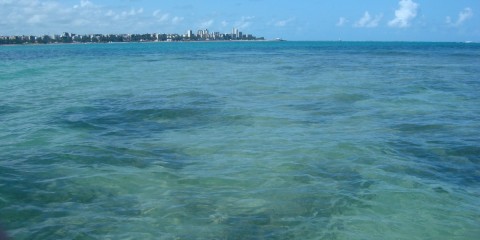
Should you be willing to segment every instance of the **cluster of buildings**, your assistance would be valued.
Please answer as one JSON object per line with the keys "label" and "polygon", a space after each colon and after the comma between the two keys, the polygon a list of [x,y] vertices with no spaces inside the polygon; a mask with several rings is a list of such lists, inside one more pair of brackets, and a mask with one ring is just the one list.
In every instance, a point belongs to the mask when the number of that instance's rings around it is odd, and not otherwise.
{"label": "cluster of buildings", "polygon": [[198,30],[196,35],[194,34],[192,30],[189,30],[185,36],[184,34],[184,38],[191,39],[193,38],[199,40],[264,40],[264,38],[257,38],[251,34],[245,34],[241,32],[238,29],[234,28],[233,29],[231,34],[216,32],[211,32],[207,29],[203,30]]}
{"label": "cluster of buildings", "polygon": [[171,41],[220,41],[243,40],[264,40],[263,37],[258,38],[250,34],[245,34],[234,28],[231,33],[210,32],[208,29],[198,30],[196,34],[191,30],[188,30],[186,34],[159,34],[155,33],[151,34],[91,34],[79,35],[65,32],[61,35],[27,36],[0,36],[0,45],[5,44],[37,44],[60,43],[97,43],[120,42],[148,42]]}

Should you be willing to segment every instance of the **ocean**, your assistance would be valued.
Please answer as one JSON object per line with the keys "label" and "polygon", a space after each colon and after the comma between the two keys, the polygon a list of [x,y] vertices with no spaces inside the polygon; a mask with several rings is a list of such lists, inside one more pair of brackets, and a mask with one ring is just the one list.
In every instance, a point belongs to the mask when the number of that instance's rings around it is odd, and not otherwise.
{"label": "ocean", "polygon": [[83,44],[0,46],[0,224],[11,239],[404,239],[480,239],[480,43],[335,42],[174,42],[170,43]]}

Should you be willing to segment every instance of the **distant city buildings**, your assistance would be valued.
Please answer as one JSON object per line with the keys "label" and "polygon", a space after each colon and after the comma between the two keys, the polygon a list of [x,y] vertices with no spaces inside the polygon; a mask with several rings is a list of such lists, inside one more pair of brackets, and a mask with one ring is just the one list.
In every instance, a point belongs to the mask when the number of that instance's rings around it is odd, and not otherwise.
{"label": "distant city buildings", "polygon": [[258,38],[254,36],[251,34],[241,34],[243,33],[238,31],[240,30],[234,28],[231,34],[216,32],[211,32],[207,29],[202,30],[198,30],[196,35],[193,35],[193,34],[192,30],[187,31],[187,34],[183,36],[182,40],[185,41],[191,40],[198,41],[204,41],[215,40],[219,41],[232,40],[264,40],[264,38]]}
{"label": "distant city buildings", "polygon": [[258,38],[250,34],[244,34],[234,27],[231,33],[210,32],[208,29],[198,30],[196,34],[191,30],[189,30],[184,34],[159,34],[155,33],[151,34],[91,34],[79,35],[65,32],[61,35],[26,36],[25,35],[19,36],[0,36],[0,45],[5,44],[37,44],[60,43],[98,43],[121,42],[161,42],[184,41],[229,41],[234,40],[243,41],[243,40],[247,41],[264,40],[263,36]]}

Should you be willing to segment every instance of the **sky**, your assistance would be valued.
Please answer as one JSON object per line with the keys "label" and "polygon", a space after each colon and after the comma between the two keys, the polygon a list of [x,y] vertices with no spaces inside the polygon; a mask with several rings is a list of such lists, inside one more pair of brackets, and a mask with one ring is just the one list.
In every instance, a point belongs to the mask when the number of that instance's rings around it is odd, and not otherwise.
{"label": "sky", "polygon": [[125,33],[177,33],[182,34],[189,30],[207,29],[224,33],[231,33],[233,28],[237,28],[244,33],[249,33],[258,37],[262,36],[268,39],[281,38],[289,40],[333,40],[356,41],[469,41],[480,42],[480,0],[295,0],[128,0],[0,0],[0,36],[15,35],[29,35],[60,34],[64,32],[83,34],[102,33],[106,34]]}

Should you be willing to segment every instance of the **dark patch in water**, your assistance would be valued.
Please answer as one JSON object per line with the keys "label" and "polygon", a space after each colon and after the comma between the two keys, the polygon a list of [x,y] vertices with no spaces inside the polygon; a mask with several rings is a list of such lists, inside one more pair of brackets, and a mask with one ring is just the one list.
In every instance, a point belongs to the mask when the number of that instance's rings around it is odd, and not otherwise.
{"label": "dark patch in water", "polygon": [[224,224],[225,228],[223,232],[225,239],[262,239],[266,238],[271,239],[278,239],[279,236],[286,237],[285,232],[286,234],[285,228],[280,226],[276,226],[272,224],[271,215],[263,213],[251,215],[247,214],[243,214],[229,217]]}
{"label": "dark patch in water", "polygon": [[337,103],[352,104],[356,102],[366,100],[370,98],[369,96],[362,94],[353,94],[341,93],[339,94],[334,94],[332,97]]}
{"label": "dark patch in water", "polygon": [[95,108],[87,107],[73,110],[74,113],[66,114],[63,123],[70,128],[75,128],[87,130],[100,131],[105,134],[112,133],[122,135],[128,135],[132,134],[148,136],[152,132],[164,131],[164,130],[190,127],[196,124],[200,124],[206,120],[201,119],[208,113],[209,109],[153,109],[131,110],[116,110],[101,108]]}
{"label": "dark patch in water", "polygon": [[446,126],[439,124],[415,124],[407,123],[405,124],[399,124],[392,127],[392,128],[402,132],[409,133],[433,133],[439,131],[446,130],[447,128]]}
{"label": "dark patch in water", "polygon": [[17,107],[10,106],[8,105],[0,105],[0,115],[14,113],[18,112],[21,110]]}
{"label": "dark patch in water", "polygon": [[350,106],[344,106],[342,107],[338,106],[334,106],[334,104],[329,104],[325,102],[317,102],[319,103],[304,104],[293,106],[295,108],[308,113],[312,118],[310,119],[314,122],[322,122],[326,121],[331,120],[332,117],[338,116],[342,116],[350,114],[355,110]]}
{"label": "dark patch in water", "polygon": [[356,102],[366,100],[370,98],[368,95],[358,94],[343,94],[335,94],[328,96],[324,96],[321,101],[317,101],[310,103],[304,103],[288,106],[290,107],[307,113],[310,117],[308,121],[312,123],[322,123],[332,121],[336,117],[351,117],[356,113],[360,111],[355,105]]}
{"label": "dark patch in water", "polygon": [[99,99],[92,102],[89,106],[68,108],[64,112],[60,114],[58,122],[66,127],[97,131],[97,134],[117,134],[127,136],[130,134],[148,137],[149,133],[162,131],[172,129],[182,129],[197,126],[208,123],[210,116],[214,115],[218,105],[209,94],[199,99],[203,94],[194,92],[181,95],[171,95],[167,99],[137,100],[128,98],[110,99]]}
{"label": "dark patch in water", "polygon": [[240,115],[232,115],[218,111],[222,108],[221,101],[216,100],[214,96],[195,91],[170,94],[167,98],[158,97],[150,99],[137,99],[133,96],[126,96],[109,99],[94,99],[90,105],[79,107],[70,107],[59,113],[51,123],[78,133],[71,143],[63,147],[54,154],[45,155],[43,159],[35,159],[31,161],[45,161],[49,162],[66,161],[87,165],[99,164],[103,165],[126,166],[144,168],[154,165],[159,165],[166,168],[179,170],[185,166],[191,158],[182,153],[182,149],[172,149],[156,145],[152,147],[164,131],[188,130],[204,126],[246,124],[248,117]]}
{"label": "dark patch in water", "polygon": [[434,191],[438,193],[450,193],[448,191],[441,187],[436,187],[432,189],[434,190]]}
{"label": "dark patch in water", "polygon": [[[455,146],[459,143],[451,142],[445,142],[433,149],[423,143],[413,143],[406,141],[398,141],[389,143],[396,152],[396,156],[401,158],[403,161],[400,165],[396,165],[383,166],[382,168],[388,171],[399,173],[407,174],[436,181],[441,180],[450,183],[454,183],[461,186],[468,186],[477,184],[480,180],[480,166],[478,166],[478,155],[480,151],[479,147],[473,146]],[[442,149],[442,152],[439,152],[434,149]]]}
{"label": "dark patch in water", "polygon": [[462,157],[467,158],[471,163],[478,164],[480,163],[480,146],[476,145],[474,146],[456,146],[446,150],[447,155]]}
{"label": "dark patch in water", "polygon": [[165,60],[161,59],[146,59],[142,61],[145,62],[150,62],[148,63],[153,62],[160,62]]}
{"label": "dark patch in water", "polygon": [[[38,167],[35,171],[24,171],[0,166],[0,176],[3,176],[2,183],[9,187],[0,187],[0,194],[2,198],[0,202],[0,215],[3,219],[7,219],[6,225],[7,229],[14,229],[29,228],[28,234],[18,233],[17,238],[40,239],[50,238],[61,239],[69,239],[82,233],[82,229],[96,229],[88,219],[80,218],[75,219],[72,215],[76,210],[91,211],[106,211],[112,213],[112,216],[133,217],[138,217],[140,213],[137,199],[132,197],[125,197],[116,189],[93,184],[89,185],[82,183],[82,179],[65,176],[51,165],[43,168]],[[35,221],[35,225],[26,225]],[[80,229],[78,224],[85,228]],[[29,163],[28,168],[33,167]]]}
{"label": "dark patch in water", "polygon": [[129,148],[114,146],[99,142],[93,146],[83,146],[79,145],[69,146],[70,150],[65,150],[61,153],[48,154],[41,159],[34,158],[30,160],[32,164],[36,163],[38,164],[45,160],[47,163],[70,162],[89,166],[100,165],[107,165],[140,168],[146,168],[156,164],[171,169],[180,169],[184,167],[187,161],[188,157],[183,154],[179,151],[168,149],[156,149],[140,150]]}

